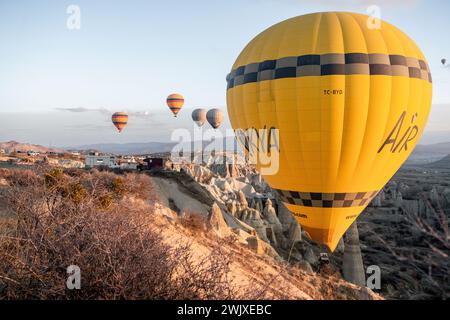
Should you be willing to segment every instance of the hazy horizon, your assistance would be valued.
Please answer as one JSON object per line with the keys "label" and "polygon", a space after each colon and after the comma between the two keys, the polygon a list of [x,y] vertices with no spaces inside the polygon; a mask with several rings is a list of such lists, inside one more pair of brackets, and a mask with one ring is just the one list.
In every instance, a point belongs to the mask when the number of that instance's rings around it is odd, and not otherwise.
{"label": "hazy horizon", "polygon": [[[191,119],[192,108],[187,107],[181,111],[176,119],[170,113],[162,111],[148,114],[138,113],[130,114],[130,122],[121,134],[118,134],[111,122],[110,114],[102,110],[94,111],[55,111],[37,113],[15,112],[1,112],[2,122],[0,129],[0,143],[13,140],[18,142],[36,144],[51,147],[76,147],[84,145],[103,143],[137,143],[160,142],[166,143],[171,142],[170,138],[174,129],[186,129],[193,133],[194,125]],[[450,142],[450,129],[447,120],[450,116],[450,105],[433,105],[425,132],[418,143],[426,145],[446,142]],[[224,133],[231,128],[228,118],[225,118],[224,124],[219,130]],[[41,125],[42,121],[49,118],[53,121],[52,125]],[[209,125],[205,124],[205,130],[209,129]]]}
{"label": "hazy horizon", "polygon": [[[426,144],[450,141],[450,92],[447,88],[450,82],[450,68],[442,66],[440,60],[450,52],[450,43],[444,40],[450,25],[447,14],[450,8],[450,2],[417,0],[373,1],[344,0],[337,2],[323,0],[311,2],[300,0],[245,0],[180,2],[172,0],[156,3],[145,1],[120,2],[79,0],[74,3],[67,1],[27,0],[19,2],[0,2],[0,34],[4,50],[0,51],[0,105],[0,141],[14,140],[52,146],[76,146],[94,143],[168,142],[172,131],[178,127],[192,130],[191,111],[197,107],[211,108],[219,106],[226,114],[226,76],[239,53],[253,37],[268,27],[290,17],[318,11],[352,11],[367,14],[368,5],[379,5],[381,12],[381,18],[399,27],[415,40],[426,56],[432,70],[434,93],[430,120],[419,143]],[[186,103],[176,120],[171,114],[165,103],[166,96],[173,92],[183,93]],[[129,124],[119,136],[109,119],[114,111],[127,111],[130,115]],[[69,30],[66,25],[69,14],[65,11],[73,3],[81,9],[80,30]],[[222,129],[230,128],[227,115]],[[425,26],[417,21],[434,21]],[[259,17],[249,21],[248,16]]]}

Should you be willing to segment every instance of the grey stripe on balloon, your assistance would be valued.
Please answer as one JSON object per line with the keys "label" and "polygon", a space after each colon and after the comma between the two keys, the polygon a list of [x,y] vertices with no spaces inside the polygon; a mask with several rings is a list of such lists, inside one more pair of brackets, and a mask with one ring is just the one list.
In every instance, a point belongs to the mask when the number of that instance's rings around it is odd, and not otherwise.
{"label": "grey stripe on balloon", "polygon": [[416,58],[399,55],[391,55],[376,53],[372,54],[360,53],[348,53],[344,54],[330,53],[328,54],[318,55],[312,54],[308,55],[284,57],[279,59],[267,60],[238,67],[230,72],[227,76],[228,89],[245,84],[269,80],[313,76],[344,75],[374,75],[397,76],[424,80],[431,83],[432,81],[430,70],[428,64],[424,61]]}

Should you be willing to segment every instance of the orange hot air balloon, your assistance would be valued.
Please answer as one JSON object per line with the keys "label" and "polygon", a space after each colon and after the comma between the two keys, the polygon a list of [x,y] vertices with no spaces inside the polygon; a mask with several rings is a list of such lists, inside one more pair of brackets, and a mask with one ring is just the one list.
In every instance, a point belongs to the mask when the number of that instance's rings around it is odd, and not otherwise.
{"label": "orange hot air balloon", "polygon": [[180,111],[184,104],[184,98],[181,94],[177,94],[176,93],[169,95],[167,98],[167,104],[174,115],[176,118],[179,111]]}
{"label": "orange hot air balloon", "polygon": [[128,115],[124,112],[117,112],[112,115],[112,121],[114,125],[115,125],[119,132],[120,133],[127,124],[128,122]]}

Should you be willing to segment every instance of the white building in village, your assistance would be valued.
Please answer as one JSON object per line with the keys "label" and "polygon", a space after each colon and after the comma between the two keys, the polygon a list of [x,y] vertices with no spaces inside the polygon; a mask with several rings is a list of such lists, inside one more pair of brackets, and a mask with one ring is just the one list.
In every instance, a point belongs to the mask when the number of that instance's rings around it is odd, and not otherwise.
{"label": "white building in village", "polygon": [[30,156],[36,156],[40,154],[41,153],[32,150],[28,150],[30,151],[27,151],[27,155]]}
{"label": "white building in village", "polygon": [[120,166],[117,160],[116,156],[110,155],[100,155],[97,153],[92,153],[94,154],[90,154],[85,157],[85,165],[87,168],[91,168],[101,166],[103,166],[111,168],[120,168]]}
{"label": "white building in village", "polygon": [[101,155],[97,153],[91,153],[85,157],[85,167],[90,168],[101,166],[107,167],[113,169],[118,168],[126,170],[136,170],[138,164],[134,158],[132,157],[121,158],[113,155]]}

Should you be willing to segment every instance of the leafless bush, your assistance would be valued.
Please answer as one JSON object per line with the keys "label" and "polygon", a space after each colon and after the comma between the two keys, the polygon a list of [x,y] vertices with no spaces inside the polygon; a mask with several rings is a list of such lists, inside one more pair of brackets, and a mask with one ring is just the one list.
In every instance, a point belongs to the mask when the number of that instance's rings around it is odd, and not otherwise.
{"label": "leafless bush", "polygon": [[[10,186],[0,196],[15,215],[17,222],[10,232],[0,234],[0,298],[9,299],[223,299],[242,298],[228,279],[230,258],[218,249],[199,262],[194,259],[189,244],[172,247],[164,243],[163,237],[154,226],[149,209],[129,206],[128,196],[146,198],[151,192],[150,177],[131,174],[119,176],[108,172],[79,172],[78,176],[72,169],[70,176],[59,170],[49,168],[35,171],[14,171],[4,175]],[[77,264],[81,270],[81,290],[68,290],[66,286],[66,267]],[[120,188],[113,183],[120,176]]]}
{"label": "leafless bush", "polygon": [[[426,292],[438,297],[445,299],[449,298],[450,286],[450,265],[449,261],[450,247],[449,220],[442,206],[439,202],[432,204],[426,192],[420,194],[420,198],[425,205],[426,212],[415,213],[407,208],[402,208],[404,219],[402,223],[415,238],[420,240],[420,245],[410,248],[398,246],[383,238],[373,231],[370,233],[388,250],[391,255],[405,266],[405,268],[416,274],[416,278],[420,280],[420,284]],[[424,216],[427,211],[428,215]]]}
{"label": "leafless bush", "polygon": [[188,250],[185,251],[186,254],[182,254],[177,257],[179,262],[178,269],[179,277],[177,277],[177,282],[176,287],[183,288],[177,295],[182,299],[234,299],[239,297],[237,288],[230,284],[231,280],[229,277],[232,257],[224,252],[219,246],[217,246],[209,255],[205,256],[199,261],[193,257],[193,252]]}
{"label": "leafless bush", "polygon": [[201,215],[200,213],[188,211],[184,211],[181,216],[180,219],[180,223],[186,228],[194,232],[206,232],[207,230],[206,218]]}
{"label": "leafless bush", "polygon": [[[448,252],[450,249],[450,241],[449,222],[441,203],[437,202],[434,207],[430,201],[424,194],[421,197],[432,215],[426,218],[419,215],[416,215],[410,212],[406,212],[406,217],[412,225],[424,235],[430,238],[427,243],[436,253],[446,258],[448,258],[447,254],[436,247],[440,247]],[[435,242],[434,246],[431,242]]]}

